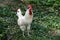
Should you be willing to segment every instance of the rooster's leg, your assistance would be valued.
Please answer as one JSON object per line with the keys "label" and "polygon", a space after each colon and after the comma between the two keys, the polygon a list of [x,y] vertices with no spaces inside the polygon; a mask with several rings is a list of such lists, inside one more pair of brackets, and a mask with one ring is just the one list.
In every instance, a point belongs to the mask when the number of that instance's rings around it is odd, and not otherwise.
{"label": "rooster's leg", "polygon": [[27,32],[28,36],[30,36],[29,32],[30,34],[30,25],[27,26],[27,30],[28,34]]}
{"label": "rooster's leg", "polygon": [[20,26],[20,29],[22,30],[22,34],[25,38],[24,32],[26,28],[24,27],[26,26]]}
{"label": "rooster's leg", "polygon": [[23,30],[23,37],[25,37],[24,32]]}

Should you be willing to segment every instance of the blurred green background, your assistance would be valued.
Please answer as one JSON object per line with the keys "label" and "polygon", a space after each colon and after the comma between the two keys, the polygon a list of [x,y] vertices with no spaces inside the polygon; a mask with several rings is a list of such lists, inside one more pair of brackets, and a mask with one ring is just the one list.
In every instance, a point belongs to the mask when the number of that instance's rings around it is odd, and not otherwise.
{"label": "blurred green background", "polygon": [[[0,40],[60,40],[60,0],[0,0]],[[17,19],[16,12],[17,8],[21,8],[23,14],[24,16],[24,14],[27,9],[27,4],[30,3],[32,5],[33,9],[33,14],[34,16],[33,21],[31,27],[31,31],[30,35],[31,33],[31,37],[25,36],[27,37],[23,37],[22,35],[22,31],[20,30],[18,24],[17,26],[17,21],[18,17]]]}

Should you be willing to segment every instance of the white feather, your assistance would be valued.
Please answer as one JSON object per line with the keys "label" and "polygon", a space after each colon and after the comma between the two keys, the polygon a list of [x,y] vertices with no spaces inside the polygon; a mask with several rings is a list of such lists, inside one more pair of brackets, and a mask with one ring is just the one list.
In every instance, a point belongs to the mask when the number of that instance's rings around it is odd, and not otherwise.
{"label": "white feather", "polygon": [[[28,8],[24,16],[22,14],[21,9],[18,9],[17,11],[18,21],[17,22],[20,27],[21,30],[24,31],[25,31],[27,25],[27,27],[30,31],[30,26],[32,22],[33,16],[34,15],[30,16],[29,14],[29,10]],[[30,19],[30,17],[31,17],[31,18]]]}

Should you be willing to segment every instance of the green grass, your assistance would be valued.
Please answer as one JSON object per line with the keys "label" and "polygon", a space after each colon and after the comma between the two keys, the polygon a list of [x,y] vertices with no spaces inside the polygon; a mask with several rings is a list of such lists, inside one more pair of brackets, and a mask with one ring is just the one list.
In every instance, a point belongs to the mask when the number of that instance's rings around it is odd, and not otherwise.
{"label": "green grass", "polygon": [[[24,4],[22,1],[21,3],[18,3],[18,0],[15,5],[11,5],[10,3],[9,5],[0,6],[0,40],[7,40],[7,37],[9,39],[11,37],[11,40],[60,40],[60,35],[56,35],[54,33],[55,32],[55,30],[60,30],[60,14],[59,14],[60,13],[59,11],[60,10],[59,8],[59,3],[57,1],[55,1],[56,3],[54,4],[54,1],[50,1],[50,0],[47,1],[43,1],[42,0],[40,1],[38,0],[38,1],[34,1],[35,0],[29,1],[32,5],[33,6],[33,14],[34,14],[34,18],[33,18],[33,21],[31,25],[31,32],[30,33],[31,34],[31,37],[29,37],[27,35],[24,37],[22,36],[22,32],[17,24],[17,19],[19,18],[16,16],[16,8],[21,8],[22,12],[24,16],[24,14],[27,8],[27,5],[26,5],[28,1],[26,1],[26,3]],[[49,31],[51,32],[54,31],[52,34],[51,33],[48,33]],[[56,6],[55,4],[57,4]],[[25,34],[27,34],[26,32]],[[16,5],[16,4],[18,4]],[[16,0],[15,0],[16,1]],[[54,34],[54,35],[53,34]]]}

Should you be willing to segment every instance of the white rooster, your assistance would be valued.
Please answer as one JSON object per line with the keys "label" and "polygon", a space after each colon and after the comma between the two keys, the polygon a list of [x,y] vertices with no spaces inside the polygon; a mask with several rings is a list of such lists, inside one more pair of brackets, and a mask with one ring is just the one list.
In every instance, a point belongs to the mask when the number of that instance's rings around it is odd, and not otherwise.
{"label": "white rooster", "polygon": [[21,31],[22,29],[23,35],[23,37],[24,35],[25,37],[24,32],[27,28],[27,32],[28,36],[30,36],[29,32],[30,34],[30,27],[32,22],[33,16],[32,7],[29,3],[28,8],[24,16],[22,15],[20,7],[17,11],[18,21],[17,21],[19,26],[20,26]]}

